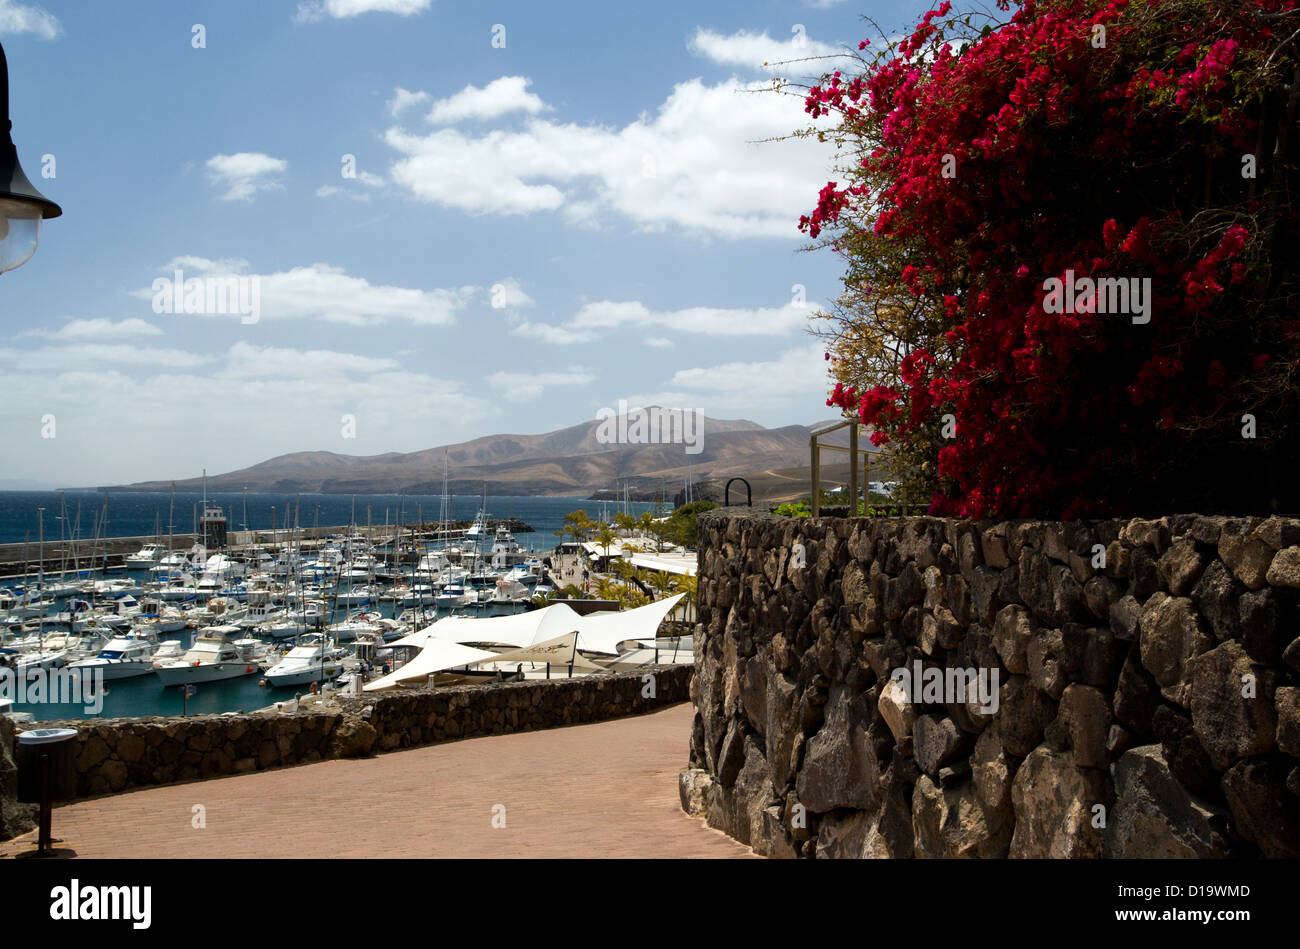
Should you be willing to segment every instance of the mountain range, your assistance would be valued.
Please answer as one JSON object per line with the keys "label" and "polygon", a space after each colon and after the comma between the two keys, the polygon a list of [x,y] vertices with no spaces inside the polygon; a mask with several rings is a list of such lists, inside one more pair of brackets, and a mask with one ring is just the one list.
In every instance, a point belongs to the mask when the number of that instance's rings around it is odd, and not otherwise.
{"label": "mountain range", "polygon": [[[499,434],[413,452],[358,456],[322,451],[297,452],[276,457],[247,468],[207,477],[207,490],[268,492],[437,494],[442,492],[443,466],[446,458],[448,487],[451,493],[505,495],[573,496],[604,490],[678,491],[689,477],[697,482],[807,467],[809,462],[809,433],[827,423],[768,428],[750,421],[703,418],[697,453],[688,454],[683,444],[605,444],[612,424],[598,419],[537,435]],[[172,481],[153,481],[117,486],[115,490],[168,490]],[[194,490],[203,486],[201,477],[175,481],[177,489]],[[846,433],[840,430],[828,441],[846,445]],[[841,452],[825,458],[828,463],[847,460]]]}

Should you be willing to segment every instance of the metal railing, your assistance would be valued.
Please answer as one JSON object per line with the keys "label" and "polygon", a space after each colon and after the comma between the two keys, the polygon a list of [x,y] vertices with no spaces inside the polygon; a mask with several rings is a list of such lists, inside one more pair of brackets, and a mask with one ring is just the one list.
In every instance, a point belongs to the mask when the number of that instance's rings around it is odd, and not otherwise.
{"label": "metal railing", "polygon": [[[820,453],[823,449],[849,453],[850,458],[849,499],[851,514],[855,514],[856,510],[859,480],[858,475],[858,455],[862,455],[862,476],[861,483],[866,487],[869,461],[868,450],[858,448],[858,434],[862,423],[855,419],[847,419],[814,431],[810,434],[811,476],[811,512],[814,518],[820,515]],[[820,443],[819,439],[846,427],[849,427],[849,443],[848,447]]]}

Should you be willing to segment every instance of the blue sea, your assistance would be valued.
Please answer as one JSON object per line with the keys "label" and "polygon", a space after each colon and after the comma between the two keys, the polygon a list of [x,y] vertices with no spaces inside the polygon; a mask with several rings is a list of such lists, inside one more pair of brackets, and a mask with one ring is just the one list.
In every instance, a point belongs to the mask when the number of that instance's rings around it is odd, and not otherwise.
{"label": "blue sea", "polygon": [[[38,508],[44,507],[44,539],[55,540],[74,535],[82,541],[96,536],[96,522],[106,521],[98,536],[116,537],[154,535],[156,523],[165,537],[170,522],[175,533],[195,533],[195,513],[204,496],[198,492],[175,492],[174,501],[170,492],[82,491],[0,491],[0,543],[38,542]],[[295,514],[300,527],[366,525],[368,517],[371,525],[438,521],[442,500],[440,495],[359,495],[215,492],[206,497],[225,511],[229,530],[270,530],[273,521],[282,529]],[[558,541],[553,532],[563,524],[564,515],[582,508],[594,519],[611,519],[622,504],[571,497],[531,497],[487,496],[486,509],[489,518],[517,517],[535,529],[535,533],[521,533],[516,538],[526,549],[548,550]],[[454,495],[450,520],[472,520],[483,502],[481,495]],[[655,504],[634,502],[627,506],[632,515],[654,510]]]}

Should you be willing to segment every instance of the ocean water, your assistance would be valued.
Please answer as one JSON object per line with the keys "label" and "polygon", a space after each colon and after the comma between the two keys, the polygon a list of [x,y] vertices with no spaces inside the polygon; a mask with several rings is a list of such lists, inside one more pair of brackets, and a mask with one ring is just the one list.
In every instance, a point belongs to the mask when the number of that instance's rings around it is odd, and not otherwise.
{"label": "ocean water", "polygon": [[[39,508],[44,507],[44,539],[56,541],[69,535],[85,541],[97,535],[97,524],[106,520],[106,529],[98,528],[99,536],[119,537],[153,535],[156,522],[165,538],[169,521],[176,533],[195,533],[195,511],[203,499],[200,492],[176,492],[173,503],[171,492],[37,491],[0,491],[0,543],[37,543],[39,535]],[[299,526],[346,526],[354,522],[359,526],[388,524],[438,521],[442,501],[440,495],[354,495],[347,495],[217,492],[208,494],[208,501],[223,507],[229,530],[268,530],[273,526],[286,527],[285,519],[296,514]],[[488,496],[486,507],[489,518],[517,517],[535,529],[533,533],[519,533],[516,540],[527,549],[548,550],[558,541],[553,531],[561,526],[565,515],[582,508],[594,519],[612,516],[622,506],[615,502],[590,501],[584,498]],[[452,498],[452,520],[471,520],[483,503],[480,495],[459,495]],[[632,515],[655,510],[653,503],[635,502],[627,506]]]}

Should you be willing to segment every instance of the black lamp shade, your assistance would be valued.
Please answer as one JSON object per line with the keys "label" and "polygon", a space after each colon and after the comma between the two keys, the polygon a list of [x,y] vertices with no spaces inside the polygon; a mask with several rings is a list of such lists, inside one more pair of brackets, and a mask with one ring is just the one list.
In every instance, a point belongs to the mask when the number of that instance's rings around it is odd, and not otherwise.
{"label": "black lamp shade", "polygon": [[58,217],[63,213],[59,206],[42,195],[31,183],[21,168],[10,133],[12,125],[9,114],[9,95],[7,63],[2,45],[0,45],[0,206],[6,199],[35,207],[45,219]]}

